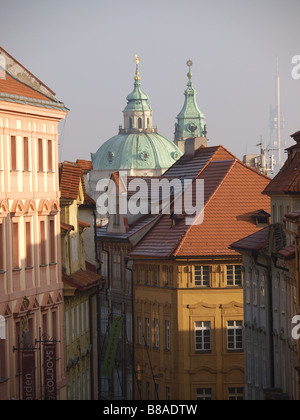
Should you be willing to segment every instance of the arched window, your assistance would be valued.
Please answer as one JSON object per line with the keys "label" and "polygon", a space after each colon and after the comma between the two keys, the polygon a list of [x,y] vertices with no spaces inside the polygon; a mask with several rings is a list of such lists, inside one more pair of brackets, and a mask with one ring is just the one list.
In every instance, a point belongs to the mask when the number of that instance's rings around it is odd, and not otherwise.
{"label": "arched window", "polygon": [[139,118],[138,121],[138,128],[141,129],[142,127],[142,118]]}
{"label": "arched window", "polygon": [[150,120],[151,119],[147,118],[147,128],[149,128],[150,124]]}
{"label": "arched window", "polygon": [[132,118],[129,118],[129,126],[131,130],[133,127],[133,122]]}

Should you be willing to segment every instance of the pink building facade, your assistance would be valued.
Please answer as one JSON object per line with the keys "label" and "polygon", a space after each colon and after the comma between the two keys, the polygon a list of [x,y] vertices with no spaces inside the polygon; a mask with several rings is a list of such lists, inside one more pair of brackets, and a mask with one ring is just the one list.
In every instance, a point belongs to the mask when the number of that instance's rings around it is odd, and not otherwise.
{"label": "pink building facade", "polygon": [[[60,220],[58,158],[58,124],[66,115],[68,110],[56,97],[54,93],[0,47],[0,128],[0,317],[5,318],[5,340],[0,338],[0,400],[15,399],[65,399],[66,389],[64,345],[64,334],[63,285],[61,275]],[[51,341],[56,354],[52,362],[54,389],[47,388],[45,374],[46,354],[44,350],[46,343],[39,341]],[[25,357],[31,353],[31,386],[26,388],[27,363]]]}

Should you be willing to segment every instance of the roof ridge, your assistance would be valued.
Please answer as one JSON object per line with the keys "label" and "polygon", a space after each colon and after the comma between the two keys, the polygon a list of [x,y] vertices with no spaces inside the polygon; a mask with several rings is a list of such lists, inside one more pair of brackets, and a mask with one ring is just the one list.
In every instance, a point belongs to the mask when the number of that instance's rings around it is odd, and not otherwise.
{"label": "roof ridge", "polygon": [[[27,72],[35,79],[40,83],[55,96],[56,96],[56,93],[53,91],[45,84],[32,73],[24,66],[19,62],[11,55],[2,47],[0,45],[0,51],[4,52],[4,53],[18,65],[24,69]],[[32,87],[24,83],[27,86],[31,88],[33,88]],[[9,72],[8,74],[11,76],[11,75]],[[16,80],[20,81],[17,79],[16,79]]]}
{"label": "roof ridge", "polygon": [[[221,181],[215,189],[214,191],[204,205],[204,215],[205,213],[205,209],[207,206],[211,201],[224,182],[227,177],[232,170],[233,166],[236,164],[236,160],[234,160],[228,169],[228,170],[226,174],[222,179]],[[180,243],[178,247],[175,247],[176,251],[176,252],[175,256],[180,250],[183,245],[185,238],[190,231],[194,225],[190,225],[183,236]]]}

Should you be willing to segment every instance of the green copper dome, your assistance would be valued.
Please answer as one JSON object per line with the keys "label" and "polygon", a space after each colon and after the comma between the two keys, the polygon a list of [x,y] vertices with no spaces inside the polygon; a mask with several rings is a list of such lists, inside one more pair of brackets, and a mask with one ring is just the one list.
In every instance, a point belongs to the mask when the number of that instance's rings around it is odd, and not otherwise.
{"label": "green copper dome", "polygon": [[123,112],[124,118],[124,128],[119,128],[119,134],[111,138],[100,147],[97,152],[91,155],[94,170],[111,170],[115,171],[120,170],[166,170],[176,162],[183,154],[174,143],[156,132],[158,130],[152,126],[152,111],[148,103],[149,97],[142,91],[140,81],[138,65],[140,60],[137,54],[135,58],[136,68],[136,73],[134,79],[134,90],[127,97],[127,104]]}
{"label": "green copper dome", "polygon": [[129,133],[125,133],[125,129],[121,134],[113,137],[103,144],[95,154],[92,154],[93,170],[128,170],[133,169],[137,170],[166,169],[173,165],[182,155],[181,151],[177,147],[174,143],[159,134],[154,130],[151,132],[133,130]]}

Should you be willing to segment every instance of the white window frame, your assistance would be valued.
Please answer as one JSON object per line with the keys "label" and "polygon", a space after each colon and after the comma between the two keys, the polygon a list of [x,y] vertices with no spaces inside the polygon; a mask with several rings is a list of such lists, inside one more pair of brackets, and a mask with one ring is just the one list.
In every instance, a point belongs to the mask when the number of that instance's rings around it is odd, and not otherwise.
{"label": "white window frame", "polygon": [[[211,350],[211,322],[209,321],[196,321],[194,325],[195,331],[195,350],[197,353],[200,352],[210,352]],[[209,337],[209,342],[208,340]]]}
{"label": "white window frame", "polygon": [[[227,321],[227,350],[230,351],[243,351],[243,321],[239,320],[235,321]],[[230,342],[229,338],[233,338],[233,342]],[[237,333],[241,331],[241,335]],[[233,344],[233,348],[229,346]],[[230,334],[231,331],[234,334]]]}
{"label": "white window frame", "polygon": [[[227,265],[226,268],[226,285],[229,287],[241,287],[242,285],[242,277],[243,279],[242,270],[242,266],[237,264],[235,265]],[[238,267],[240,271],[240,278],[237,278],[236,268]],[[228,278],[229,275],[232,275],[232,278],[230,281]],[[231,268],[232,266],[232,274],[230,273]],[[230,282],[232,282],[232,284],[229,284],[229,280]]]}
{"label": "white window frame", "polygon": [[[195,266],[194,269],[194,286],[197,287],[210,287],[210,266]],[[208,279],[207,277],[208,275]]]}
{"label": "white window frame", "polygon": [[210,388],[197,388],[196,391],[196,400],[202,401],[207,400],[212,400],[212,389]]}
{"label": "white window frame", "polygon": [[228,400],[244,400],[244,388],[242,387],[228,387]]}

